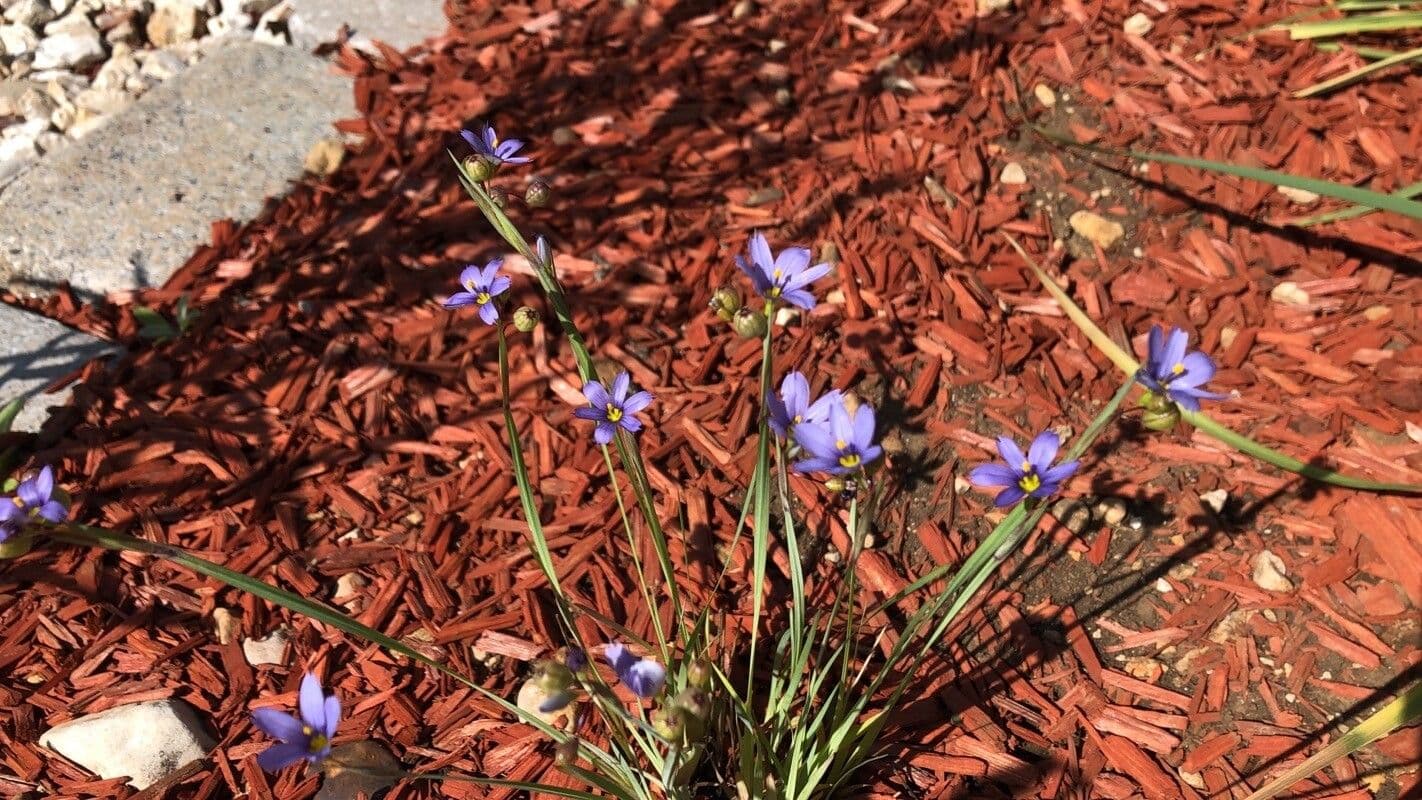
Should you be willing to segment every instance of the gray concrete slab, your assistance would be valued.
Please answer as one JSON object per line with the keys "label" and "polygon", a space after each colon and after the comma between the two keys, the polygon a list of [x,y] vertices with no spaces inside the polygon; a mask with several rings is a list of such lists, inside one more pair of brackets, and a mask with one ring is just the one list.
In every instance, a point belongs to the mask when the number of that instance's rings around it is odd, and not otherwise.
{"label": "gray concrete slab", "polygon": [[0,338],[0,408],[17,398],[29,398],[13,425],[14,430],[37,432],[48,417],[51,408],[66,403],[71,395],[72,385],[53,393],[42,393],[47,386],[81,368],[92,359],[117,353],[118,347],[26,310],[0,303],[0,329],[5,335]]}
{"label": "gray concrete slab", "polygon": [[301,176],[304,156],[317,141],[332,133],[331,122],[354,114],[349,81],[334,73],[326,62],[299,50],[245,42],[219,47],[198,64],[157,87],[83,139],[46,158],[11,183],[0,197],[0,283],[22,292],[45,293],[64,280],[89,299],[112,291],[162,285],[198,246],[210,241],[210,222],[224,218],[247,221],[257,214],[268,197],[285,193],[289,181]]}
{"label": "gray concrete slab", "polygon": [[292,0],[291,7],[293,14],[289,27],[295,44],[308,49],[322,43],[335,41],[342,24],[349,25],[352,31],[352,43],[359,46],[373,39],[382,41],[401,51],[445,31],[447,23],[442,0]]}

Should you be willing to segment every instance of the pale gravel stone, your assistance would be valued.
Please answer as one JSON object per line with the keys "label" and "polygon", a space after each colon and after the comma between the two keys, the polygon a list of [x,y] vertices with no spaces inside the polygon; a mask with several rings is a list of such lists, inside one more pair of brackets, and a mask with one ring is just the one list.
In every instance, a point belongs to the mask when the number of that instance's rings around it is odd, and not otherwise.
{"label": "pale gravel stone", "polygon": [[0,329],[7,333],[0,341],[0,407],[18,398],[29,398],[13,425],[15,430],[35,432],[41,428],[52,407],[66,403],[72,392],[72,385],[50,394],[39,394],[50,384],[75,372],[93,359],[114,354],[118,350],[112,345],[29,311],[0,303]]}
{"label": "pale gravel stone", "polygon": [[399,50],[403,50],[445,31],[447,26],[442,0],[290,0],[292,15],[288,21],[294,42],[299,48],[310,49],[322,43],[334,41],[342,24],[348,24],[352,30],[352,43],[358,46],[366,45],[373,39],[382,41]]}
{"label": "pale gravel stone", "polygon": [[40,744],[57,752],[103,778],[127,776],[132,787],[141,790],[161,780],[192,761],[203,758],[215,745],[191,707],[182,700],[170,699],[129,704],[81,717],[53,728],[40,736]]}
{"label": "pale gravel stone", "polygon": [[23,174],[0,195],[0,284],[40,293],[65,280],[86,297],[145,286],[161,286],[198,246],[209,241],[211,220],[226,218],[246,221],[259,212],[268,197],[286,192],[288,181],[301,176],[303,159],[313,143],[330,133],[332,121],[351,114],[350,86],[323,61],[297,51],[246,43],[221,47],[197,65],[151,91],[78,142]]}

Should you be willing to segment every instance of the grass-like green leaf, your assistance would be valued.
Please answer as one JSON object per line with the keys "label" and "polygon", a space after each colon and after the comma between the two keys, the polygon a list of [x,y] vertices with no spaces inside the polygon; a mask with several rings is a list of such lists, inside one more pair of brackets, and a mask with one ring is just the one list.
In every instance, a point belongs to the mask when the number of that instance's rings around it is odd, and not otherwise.
{"label": "grass-like green leaf", "polygon": [[[1422,486],[1402,483],[1380,482],[1348,475],[1323,467],[1306,463],[1286,455],[1230,430],[1202,412],[1182,411],[1182,419],[1206,433],[1252,457],[1315,481],[1343,487],[1371,491],[1422,494]],[[1128,376],[1133,376],[1141,366],[1131,355],[1109,338],[1071,298],[1047,275],[1015,240],[1009,236],[1008,241],[1023,258],[1047,291],[1059,304],[1072,322],[1120,369]]]}
{"label": "grass-like green leaf", "polygon": [[1356,68],[1336,77],[1321,81],[1294,93],[1294,97],[1299,99],[1315,96],[1350,84],[1367,76],[1385,69],[1412,61],[1422,61],[1422,46],[1411,50],[1395,53],[1366,65]]}
{"label": "grass-like green leaf", "polygon": [[17,416],[23,408],[26,402],[26,398],[21,397],[13,400],[0,409],[0,433],[8,433],[11,429]]}
{"label": "grass-like green leaf", "polygon": [[1248,796],[1245,800],[1270,800],[1299,781],[1387,735],[1397,729],[1422,718],[1422,681],[1409,687],[1403,694],[1303,762],[1285,772]]}
{"label": "grass-like green leaf", "polygon": [[1382,11],[1377,13],[1350,15],[1341,19],[1313,22],[1306,22],[1280,26],[1288,31],[1293,41],[1351,35],[1356,34],[1401,30],[1422,26],[1422,12],[1402,11]]}
{"label": "grass-like green leaf", "polygon": [[1040,135],[1067,147],[1110,156],[1123,156],[1144,161],[1171,164],[1232,175],[1273,185],[1301,189],[1323,196],[1333,197],[1359,205],[1400,214],[1422,220],[1422,203],[1392,194],[1387,194],[1326,180],[1294,175],[1277,171],[1197,158],[1131,150],[1119,150],[1082,143],[1071,137],[1040,126],[1032,126]]}
{"label": "grass-like green leaf", "polygon": [[[1299,227],[1306,227],[1351,219],[1374,213],[1379,209],[1363,205],[1355,205],[1347,208],[1322,213],[1292,220],[1289,224]],[[1404,199],[1412,198],[1422,195],[1422,181],[1405,186],[1391,194]]]}

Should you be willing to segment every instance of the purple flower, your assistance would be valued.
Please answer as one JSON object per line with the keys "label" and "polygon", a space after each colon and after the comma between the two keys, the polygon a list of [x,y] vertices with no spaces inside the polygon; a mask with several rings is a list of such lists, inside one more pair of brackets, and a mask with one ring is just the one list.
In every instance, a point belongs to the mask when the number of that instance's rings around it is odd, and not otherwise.
{"label": "purple flower", "polygon": [[480,318],[486,325],[493,325],[500,317],[493,298],[507,291],[511,285],[510,278],[497,274],[503,263],[503,258],[495,258],[487,263],[482,269],[475,265],[466,266],[460,276],[460,283],[466,291],[457,292],[444,301],[444,307],[451,309],[477,305]]}
{"label": "purple flower", "polygon": [[567,649],[564,660],[565,666],[572,672],[579,672],[586,668],[588,662],[586,653],[582,648],[574,646]]}
{"label": "purple flower", "polygon": [[253,711],[253,724],[268,735],[281,740],[257,756],[258,764],[267,772],[275,772],[304,759],[313,764],[318,763],[331,754],[331,741],[337,730],[341,714],[341,703],[335,695],[326,696],[316,675],[308,672],[302,679],[299,694],[299,718],[272,708],[260,708]]}
{"label": "purple flower", "polygon": [[809,457],[794,464],[793,469],[798,472],[826,472],[836,475],[844,475],[861,470],[866,465],[878,459],[882,453],[882,448],[873,443],[876,424],[873,408],[866,404],[859,405],[852,418],[842,402],[830,404],[827,422],[818,424],[802,423],[794,427],[794,437]]}
{"label": "purple flower", "polygon": [[842,403],[842,395],[839,390],[831,390],[811,403],[808,380],[798,371],[791,371],[782,380],[779,395],[767,393],[766,401],[769,414],[769,425],[781,439],[786,438],[795,427],[801,423],[822,424],[828,422],[831,406]]}
{"label": "purple flower", "polygon": [[1148,336],[1148,351],[1146,364],[1136,373],[1136,380],[1156,395],[1162,395],[1188,411],[1199,411],[1201,399],[1217,400],[1226,399],[1226,395],[1199,388],[1214,376],[1217,368],[1209,357],[1198,351],[1187,353],[1188,333],[1173,326],[1167,334],[1158,326],[1153,326]]}
{"label": "purple flower", "polygon": [[531,161],[530,157],[514,156],[525,144],[519,139],[510,139],[500,142],[494,129],[486,123],[481,123],[479,132],[477,134],[468,130],[462,130],[461,135],[476,153],[500,164],[524,164]]}
{"label": "purple flower", "polygon": [[623,644],[614,642],[606,645],[604,655],[621,682],[628,686],[637,696],[644,699],[652,697],[659,691],[665,682],[666,674],[665,669],[653,659],[635,657]]}
{"label": "purple flower", "polygon": [[1004,487],[994,500],[997,507],[1012,506],[1025,497],[1044,498],[1056,492],[1062,483],[1077,471],[1080,462],[1072,461],[1052,466],[1060,447],[1060,437],[1051,430],[1038,435],[1032,442],[1026,456],[1011,438],[1004,436],[998,437],[998,449],[1004,463],[987,463],[974,468],[969,475],[969,481],[980,486]]}
{"label": "purple flower", "polygon": [[749,243],[750,261],[737,254],[736,261],[739,268],[750,278],[757,293],[770,300],[782,299],[791,304],[807,310],[815,308],[816,298],[807,289],[809,284],[827,275],[831,268],[829,264],[823,263],[810,266],[811,255],[808,249],[800,247],[788,247],[774,258],[764,235],[757,231],[751,235]]}
{"label": "purple flower", "polygon": [[66,505],[52,497],[54,489],[54,479],[52,467],[46,464],[36,475],[18,484],[14,497],[0,498],[0,543],[5,541],[21,532],[28,523],[37,518],[53,523],[63,522],[68,516]]}
{"label": "purple flower", "polygon": [[648,406],[653,402],[653,395],[646,391],[637,392],[629,397],[630,375],[625,370],[615,377],[610,394],[599,381],[591,381],[583,386],[583,394],[591,405],[586,407],[577,407],[573,414],[579,418],[595,422],[594,439],[597,444],[604,445],[611,443],[618,427],[634,434],[641,430],[643,424],[632,416]]}

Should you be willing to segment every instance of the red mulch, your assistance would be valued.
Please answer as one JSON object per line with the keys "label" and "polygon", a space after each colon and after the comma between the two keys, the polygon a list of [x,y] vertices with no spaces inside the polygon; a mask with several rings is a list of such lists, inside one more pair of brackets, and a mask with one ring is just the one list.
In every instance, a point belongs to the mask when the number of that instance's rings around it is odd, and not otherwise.
{"label": "red mulch", "polygon": [[[125,306],[81,308],[64,295],[47,305],[60,318],[128,343],[133,353],[77,391],[71,428],[39,448],[81,498],[80,518],[197,549],[230,566],[335,603],[511,695],[532,653],[561,644],[525,540],[499,419],[490,329],[437,306],[461,265],[502,251],[461,191],[446,156],[460,126],[482,117],[531,142],[537,163],[504,179],[544,174],[556,189],[551,208],[513,216],[550,239],[592,348],[659,396],[642,443],[689,595],[737,617],[750,609],[744,566],[716,596],[705,589],[731,532],[752,459],[756,343],[734,338],[704,307],[752,228],[838,256],[825,301],[778,344],[778,364],[805,368],[816,387],[851,387],[885,411],[888,498],[858,568],[866,600],[882,598],[934,563],[961,558],[994,517],[986,496],[954,486],[963,465],[987,459],[990,436],[1062,425],[1079,432],[1118,379],[1031,280],[1002,237],[1011,232],[1045,257],[1110,334],[1138,345],[1152,322],[1185,325],[1221,361],[1219,418],[1279,448],[1387,480],[1422,481],[1422,225],[1382,214],[1304,231],[1280,223],[1336,204],[1300,208],[1266,186],[1174,167],[1130,175],[1044,146],[1022,132],[1020,111],[1086,139],[1249,163],[1389,190],[1422,179],[1422,75],[1389,73],[1320,100],[1294,101],[1287,93],[1359,62],[1274,35],[1231,38],[1297,10],[1291,2],[1019,2],[1019,10],[976,19],[970,0],[840,3],[827,13],[798,4],[652,2],[641,5],[539,2],[455,10],[456,30],[408,57],[341,54],[363,116],[341,126],[367,139],[330,180],[304,182],[250,226],[223,225],[166,288],[138,298],[162,305],[189,291],[206,313],[189,337],[156,347],[140,342]],[[1422,501],[1306,486],[1187,430],[1150,437],[1129,422],[1115,428],[1067,494],[1128,501],[1122,523],[1067,527],[1049,516],[1008,580],[976,602],[893,733],[901,747],[865,796],[1171,798],[1244,795],[1240,777],[1298,761],[1318,743],[1309,733],[1418,677]],[[291,699],[302,665],[323,671],[347,699],[343,738],[378,737],[408,762],[524,779],[542,774],[552,755],[540,736],[463,688],[385,653],[162,563],[60,548],[6,564],[0,604],[0,755],[5,793],[115,797],[124,793],[37,747],[45,727],[127,701],[177,695],[209,716],[222,744],[172,796],[308,797],[317,780],[260,774],[247,712],[256,700]],[[585,602],[646,631],[600,459],[570,411],[578,383],[566,345],[541,332],[515,341],[517,413],[559,562]],[[1315,777],[1313,797],[1418,796],[1419,733],[1413,727]],[[1083,206],[1126,222],[1127,238],[1109,251],[1052,242]],[[845,549],[844,516],[813,482],[794,480],[812,532],[828,549]],[[294,631],[290,667],[248,667],[237,642],[286,624]],[[1283,560],[1293,591],[1266,591],[1250,575],[1263,549]],[[237,613],[239,635],[224,645],[212,631],[215,608]],[[1144,38],[1122,34],[1123,18],[1145,8],[1156,24]],[[1025,166],[1029,186],[1001,186],[995,178],[1010,160]],[[437,791],[459,797],[508,795],[451,783]],[[1219,488],[1230,500],[1218,515],[1199,496]],[[1033,94],[1039,83],[1056,94],[1050,111]],[[432,787],[403,787],[395,797],[428,796]],[[517,299],[540,304],[526,280]]]}

